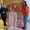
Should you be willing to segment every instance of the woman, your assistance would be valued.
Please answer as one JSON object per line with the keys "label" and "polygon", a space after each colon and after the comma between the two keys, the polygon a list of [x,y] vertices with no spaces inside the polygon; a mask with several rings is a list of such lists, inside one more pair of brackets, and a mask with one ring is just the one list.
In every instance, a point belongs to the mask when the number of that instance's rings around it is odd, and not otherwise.
{"label": "woman", "polygon": [[26,26],[28,14],[28,7],[26,3],[26,1],[24,1],[23,4],[22,9],[23,19],[24,25],[23,29],[26,29]]}
{"label": "woman", "polygon": [[4,2],[1,8],[1,15],[2,19],[4,22],[4,26],[6,26],[6,22],[7,14],[6,14],[8,11],[7,7],[6,9],[6,4]]}

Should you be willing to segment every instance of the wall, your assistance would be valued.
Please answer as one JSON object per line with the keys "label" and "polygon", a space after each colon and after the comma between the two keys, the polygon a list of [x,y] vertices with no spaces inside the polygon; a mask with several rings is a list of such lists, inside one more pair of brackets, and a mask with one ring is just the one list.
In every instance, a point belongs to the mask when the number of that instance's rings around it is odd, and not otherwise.
{"label": "wall", "polygon": [[3,0],[0,0],[0,7],[1,9],[1,4],[3,4]]}
{"label": "wall", "polygon": [[22,0],[5,0],[3,1],[7,4],[14,3],[22,3],[24,1]]}

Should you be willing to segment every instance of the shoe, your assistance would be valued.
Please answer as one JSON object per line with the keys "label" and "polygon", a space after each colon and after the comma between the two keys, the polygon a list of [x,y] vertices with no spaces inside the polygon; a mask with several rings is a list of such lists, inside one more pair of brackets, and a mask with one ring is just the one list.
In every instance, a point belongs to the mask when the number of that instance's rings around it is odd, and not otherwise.
{"label": "shoe", "polygon": [[22,29],[27,29],[24,27],[22,27]]}

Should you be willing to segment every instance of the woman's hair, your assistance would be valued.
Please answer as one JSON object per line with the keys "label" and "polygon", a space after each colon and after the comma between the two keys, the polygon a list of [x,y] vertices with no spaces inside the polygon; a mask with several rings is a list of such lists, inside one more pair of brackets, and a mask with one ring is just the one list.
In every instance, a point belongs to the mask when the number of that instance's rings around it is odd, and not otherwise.
{"label": "woman's hair", "polygon": [[7,3],[2,3],[5,4]]}
{"label": "woman's hair", "polygon": [[27,5],[26,1],[22,1],[26,4],[24,5],[27,6]]}

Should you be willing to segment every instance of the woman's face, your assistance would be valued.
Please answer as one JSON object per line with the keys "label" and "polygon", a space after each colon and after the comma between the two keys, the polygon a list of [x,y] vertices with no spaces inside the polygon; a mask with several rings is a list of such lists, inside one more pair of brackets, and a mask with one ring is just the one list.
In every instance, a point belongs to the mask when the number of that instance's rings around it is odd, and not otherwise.
{"label": "woman's face", "polygon": [[6,7],[6,4],[3,4],[3,7]]}
{"label": "woman's face", "polygon": [[25,5],[25,2],[22,3]]}

